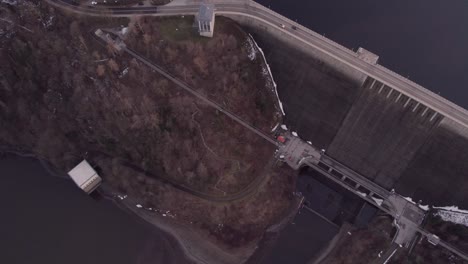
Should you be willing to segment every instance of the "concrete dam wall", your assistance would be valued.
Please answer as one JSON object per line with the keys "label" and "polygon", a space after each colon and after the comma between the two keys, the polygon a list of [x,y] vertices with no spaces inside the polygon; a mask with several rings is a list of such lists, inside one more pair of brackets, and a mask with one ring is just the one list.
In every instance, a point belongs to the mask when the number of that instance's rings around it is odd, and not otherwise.
{"label": "concrete dam wall", "polygon": [[362,87],[359,97],[355,101],[349,111],[338,132],[335,136],[327,151],[329,155],[337,159],[386,188],[391,188],[399,178],[420,147],[422,146],[438,124],[442,116],[434,115],[434,111],[422,106],[405,96],[395,92],[378,82],[368,78]]}
{"label": "concrete dam wall", "polygon": [[382,186],[388,189],[394,188],[397,192],[417,200],[422,200],[424,204],[445,205],[458,205],[468,209],[468,142],[468,129],[443,116],[431,109],[391,89],[372,79],[368,78],[360,89],[359,94],[350,108],[327,150],[328,154]]}
{"label": "concrete dam wall", "polygon": [[468,129],[464,128],[460,125],[446,118],[444,118],[431,134],[420,148],[399,179],[396,183],[395,188],[403,193],[410,195],[417,199],[422,199],[428,203],[435,204],[458,205],[468,209],[468,135]]}
{"label": "concrete dam wall", "polygon": [[240,24],[252,34],[254,35],[255,39],[264,37],[268,35],[270,41],[276,42],[279,41],[287,45],[295,50],[299,50],[304,54],[306,54],[328,65],[328,67],[332,68],[352,81],[360,84],[365,80],[366,76],[360,72],[342,63],[318,50],[310,48],[311,47],[295,39],[278,29],[281,27],[278,23],[277,28],[274,28],[250,17],[238,15],[222,15],[231,18]]}
{"label": "concrete dam wall", "polygon": [[[323,55],[319,55],[317,51],[309,49],[305,52],[305,47],[298,48],[295,41],[289,40],[282,35],[272,35],[273,30],[266,29],[263,25],[251,24],[245,24],[248,32],[252,34],[256,41],[263,50],[266,58],[271,68],[275,81],[278,85],[278,92],[286,112],[285,123],[317,146],[324,148],[328,147],[355,99],[358,95],[363,78],[362,74],[350,69],[346,66],[342,67],[336,62],[329,60]],[[244,22],[250,20],[240,17]]]}
{"label": "concrete dam wall", "polygon": [[265,26],[243,17],[230,17],[241,23],[254,37],[264,51],[278,87],[278,92],[286,113],[285,122],[290,129],[298,132],[300,137],[311,142],[317,147],[326,149],[329,155],[384,187],[389,189],[394,188],[399,193],[430,204],[441,205],[458,205],[468,209],[468,133],[466,129],[417,101],[410,98],[340,63],[289,38],[279,31]]}

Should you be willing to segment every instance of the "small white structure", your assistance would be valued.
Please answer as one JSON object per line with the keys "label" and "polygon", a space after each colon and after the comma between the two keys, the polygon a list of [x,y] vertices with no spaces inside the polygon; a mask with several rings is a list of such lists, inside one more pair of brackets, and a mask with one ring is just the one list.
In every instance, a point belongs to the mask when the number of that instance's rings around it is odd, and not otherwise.
{"label": "small white structure", "polygon": [[441,239],[437,236],[433,234],[431,234],[427,236],[428,242],[435,246],[439,244],[440,240]]}
{"label": "small white structure", "polygon": [[379,56],[361,47],[359,47],[356,53],[359,58],[365,61],[370,64],[375,65],[378,63]]}
{"label": "small white structure", "polygon": [[205,2],[201,2],[198,14],[196,16],[196,22],[198,26],[199,35],[207,37],[213,37],[215,18],[214,9],[214,5]]}
{"label": "small white structure", "polygon": [[121,51],[126,48],[126,45],[125,44],[119,36],[109,34],[108,32],[105,32],[100,29],[97,29],[94,34],[103,40],[108,44],[115,48],[117,51]]}
{"label": "small white structure", "polygon": [[95,190],[100,184],[102,180],[101,178],[85,159],[71,170],[68,174],[73,180],[79,188],[80,187],[83,191],[89,194]]}

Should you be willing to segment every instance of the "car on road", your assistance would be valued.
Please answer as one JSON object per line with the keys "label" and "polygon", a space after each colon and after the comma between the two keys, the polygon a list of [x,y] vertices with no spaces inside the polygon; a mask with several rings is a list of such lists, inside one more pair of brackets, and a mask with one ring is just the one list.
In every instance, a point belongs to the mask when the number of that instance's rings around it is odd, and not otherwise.
{"label": "car on road", "polygon": [[297,27],[293,25],[292,26],[291,28],[294,30],[297,30]]}
{"label": "car on road", "polygon": [[284,24],[280,24],[280,27],[284,29],[285,27],[285,25]]}

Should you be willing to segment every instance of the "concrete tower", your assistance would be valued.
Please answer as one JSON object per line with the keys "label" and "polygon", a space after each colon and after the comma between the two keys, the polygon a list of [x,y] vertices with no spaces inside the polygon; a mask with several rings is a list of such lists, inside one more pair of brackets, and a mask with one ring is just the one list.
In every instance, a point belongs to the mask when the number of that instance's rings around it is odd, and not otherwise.
{"label": "concrete tower", "polygon": [[213,35],[215,19],[214,10],[214,4],[212,4],[208,3],[204,1],[202,2],[201,2],[198,14],[196,16],[196,22],[198,26],[198,30],[201,36],[210,37],[214,36]]}

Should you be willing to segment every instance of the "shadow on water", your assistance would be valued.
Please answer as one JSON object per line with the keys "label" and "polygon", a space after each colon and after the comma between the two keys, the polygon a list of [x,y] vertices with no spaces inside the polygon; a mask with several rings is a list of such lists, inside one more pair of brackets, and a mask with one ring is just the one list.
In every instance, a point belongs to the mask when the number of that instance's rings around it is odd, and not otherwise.
{"label": "shadow on water", "polygon": [[105,198],[102,194],[97,191],[92,192],[89,196],[89,197],[98,202],[99,201],[103,200]]}
{"label": "shadow on water", "polygon": [[0,248],[9,250],[2,250],[0,256],[0,263],[40,263],[95,264],[110,263],[114,264],[179,263],[191,263],[184,258],[177,243],[173,238],[134,216],[120,209],[111,201],[99,195],[90,197],[76,187],[72,181],[57,177],[52,177],[41,165],[39,161],[29,158],[21,158],[8,155],[0,158],[0,205],[3,210],[0,219]]}
{"label": "shadow on water", "polygon": [[272,247],[268,257],[264,258],[261,263],[268,264],[296,263],[301,264],[306,263],[316,255],[339,231],[339,227],[334,225],[315,214],[307,210],[301,209],[293,221],[281,233],[277,239],[276,245]]}
{"label": "shadow on water", "polygon": [[295,263],[299,264],[308,263],[318,255],[338,232],[342,224],[346,222],[356,225],[358,227],[365,227],[377,212],[379,210],[318,172],[308,168],[304,168],[300,172],[296,188],[305,198],[303,206],[294,219],[280,234],[267,234],[268,236],[264,241],[268,245],[263,257],[260,262],[266,264]]}
{"label": "shadow on water", "polygon": [[356,195],[352,193],[320,173],[310,168],[303,168],[297,182],[296,190],[300,192],[304,195],[305,199],[304,205],[327,219],[337,225],[341,226],[344,222],[355,223],[356,217],[359,213],[366,202]]}

